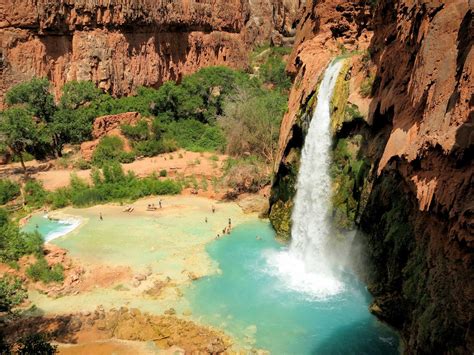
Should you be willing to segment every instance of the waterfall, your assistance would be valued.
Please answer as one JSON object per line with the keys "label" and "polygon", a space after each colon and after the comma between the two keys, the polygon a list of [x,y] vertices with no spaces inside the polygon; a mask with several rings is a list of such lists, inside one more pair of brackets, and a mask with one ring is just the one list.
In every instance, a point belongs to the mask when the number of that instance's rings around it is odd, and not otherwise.
{"label": "waterfall", "polygon": [[330,126],[331,122],[330,111],[330,103],[334,89],[343,61],[333,61],[326,70],[318,91],[317,104],[305,140],[302,152],[292,219],[292,241],[288,250],[274,255],[270,255],[268,259],[270,267],[282,280],[288,288],[307,294],[314,298],[324,298],[341,292],[343,285],[333,274],[333,268],[327,257],[326,247],[331,233],[329,214],[330,210],[331,184],[329,173],[330,159],[331,135]]}

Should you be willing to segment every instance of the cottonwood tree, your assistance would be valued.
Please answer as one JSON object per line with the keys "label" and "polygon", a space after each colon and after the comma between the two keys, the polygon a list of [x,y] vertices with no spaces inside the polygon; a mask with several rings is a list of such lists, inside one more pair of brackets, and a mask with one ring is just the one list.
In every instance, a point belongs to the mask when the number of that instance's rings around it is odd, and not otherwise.
{"label": "cottonwood tree", "polygon": [[34,119],[31,112],[27,109],[23,107],[13,107],[4,111],[0,116],[0,139],[19,159],[25,174],[26,174],[26,167],[24,161],[24,154],[28,148],[33,147],[36,143],[41,142],[44,138],[40,125]]}

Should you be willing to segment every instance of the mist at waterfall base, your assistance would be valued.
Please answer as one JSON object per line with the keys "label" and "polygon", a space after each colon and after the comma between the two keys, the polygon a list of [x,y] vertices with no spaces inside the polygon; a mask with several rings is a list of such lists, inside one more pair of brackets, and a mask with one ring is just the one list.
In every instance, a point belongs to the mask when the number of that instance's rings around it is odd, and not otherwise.
{"label": "mist at waterfall base", "polygon": [[210,245],[208,251],[212,258],[218,262],[222,273],[197,281],[186,293],[193,307],[193,314],[208,323],[224,329],[243,343],[244,347],[268,349],[274,354],[398,354],[398,340],[396,334],[368,312],[370,296],[365,287],[349,272],[344,270],[344,262],[348,253],[348,242],[329,245],[331,238],[331,226],[329,215],[331,183],[329,173],[331,137],[330,132],[330,100],[337,77],[343,63],[335,61],[329,66],[320,85],[317,104],[303,149],[292,220],[292,241],[289,247],[279,245],[274,239],[274,232],[262,222],[240,226],[233,232],[231,237],[220,240]]}

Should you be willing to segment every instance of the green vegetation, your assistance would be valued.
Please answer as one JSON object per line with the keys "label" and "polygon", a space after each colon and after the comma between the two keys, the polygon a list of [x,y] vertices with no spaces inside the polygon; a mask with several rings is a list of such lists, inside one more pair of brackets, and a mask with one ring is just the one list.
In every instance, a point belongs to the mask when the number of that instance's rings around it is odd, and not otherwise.
{"label": "green vegetation", "polygon": [[0,208],[0,262],[8,263],[18,260],[21,256],[31,254],[41,254],[42,238],[38,233],[26,233],[20,232],[17,224],[11,221],[8,213],[4,210]]}
{"label": "green vegetation", "polygon": [[104,164],[102,170],[94,169],[91,172],[92,185],[90,185],[73,174],[71,176],[71,182],[69,187],[59,189],[53,192],[48,192],[37,182],[32,180],[27,183],[28,187],[28,195],[27,202],[34,206],[42,206],[48,204],[55,208],[61,208],[69,205],[73,205],[77,207],[84,207],[114,201],[122,201],[135,200],[145,196],[158,195],[177,194],[181,192],[182,187],[180,183],[167,179],[163,180],[155,175],[140,179],[135,176],[132,172],[125,173],[119,163],[114,161]]}
{"label": "green vegetation", "polygon": [[5,204],[10,201],[14,200],[16,198],[20,195],[20,187],[17,183],[7,179],[0,179],[0,204]]}
{"label": "green vegetation", "polygon": [[62,282],[64,279],[64,270],[62,264],[56,264],[50,267],[44,257],[39,257],[35,263],[29,266],[26,270],[27,276],[36,281],[40,281],[44,283],[57,282]]}
{"label": "green vegetation", "polygon": [[362,97],[368,97],[372,95],[372,90],[375,80],[375,76],[374,74],[370,74],[369,76],[365,78],[363,82],[361,84],[360,91],[359,91]]}
{"label": "green vegetation", "polygon": [[15,307],[23,302],[27,297],[27,292],[23,287],[20,279],[7,275],[0,278],[0,313],[11,313],[14,308]]}
{"label": "green vegetation", "polygon": [[[109,161],[130,162],[141,155],[148,157],[182,148],[194,151],[215,151],[234,150],[231,146],[235,141],[235,133],[231,124],[227,130],[216,124],[219,116],[242,121],[238,124],[253,124],[244,132],[253,132],[254,128],[271,127],[271,139],[275,141],[275,131],[286,108],[287,93],[290,83],[284,69],[283,55],[290,53],[288,48],[268,48],[254,58],[260,69],[253,75],[224,67],[204,68],[189,76],[185,76],[179,84],[172,81],[166,82],[159,89],[139,88],[133,97],[114,98],[95,87],[93,83],[72,81],[64,84],[59,102],[55,105],[48,80],[44,78],[36,78],[13,87],[6,95],[7,108],[0,114],[0,139],[3,147],[7,147],[23,165],[27,155],[37,158],[61,157],[64,144],[78,144],[91,139],[94,119],[100,116],[135,111],[146,117],[133,125],[122,125],[121,130],[130,141],[133,151],[129,153],[123,152],[123,145],[115,138],[106,137],[101,141],[92,161],[93,165],[100,167]],[[242,92],[251,99],[241,112],[252,117],[236,118],[230,114],[230,107],[241,104]],[[82,169],[89,166],[84,162],[77,162],[78,167]],[[229,144],[226,135],[230,132],[232,136]],[[266,151],[266,160],[271,155]],[[261,154],[262,148],[254,153]],[[275,144],[270,144],[272,150]]]}

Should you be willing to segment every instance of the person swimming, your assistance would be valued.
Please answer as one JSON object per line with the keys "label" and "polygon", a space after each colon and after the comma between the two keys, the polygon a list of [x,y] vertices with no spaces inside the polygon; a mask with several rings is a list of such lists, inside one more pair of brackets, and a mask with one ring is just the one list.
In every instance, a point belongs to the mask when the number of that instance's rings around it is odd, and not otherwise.
{"label": "person swimming", "polygon": [[205,219],[205,223],[208,223],[208,220],[206,216]]}

